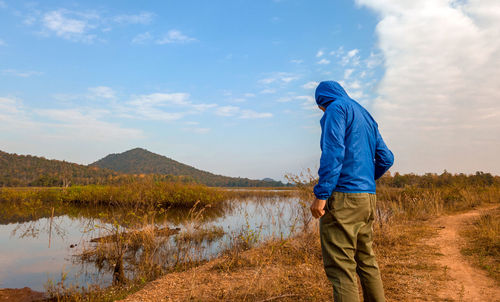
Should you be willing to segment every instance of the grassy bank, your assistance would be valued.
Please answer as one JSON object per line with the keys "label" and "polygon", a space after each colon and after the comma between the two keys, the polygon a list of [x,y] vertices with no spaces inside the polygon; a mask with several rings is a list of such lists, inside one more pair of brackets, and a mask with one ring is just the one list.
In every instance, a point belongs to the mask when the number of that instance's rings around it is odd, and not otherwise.
{"label": "grassy bank", "polygon": [[466,242],[462,249],[462,253],[467,256],[472,263],[487,271],[490,276],[496,280],[499,285],[500,283],[500,207],[487,212],[483,212],[479,218],[475,219],[461,231],[461,235],[466,239]]}
{"label": "grassy bank", "polygon": [[181,207],[190,208],[197,202],[203,205],[214,205],[223,201],[225,198],[224,191],[217,189],[208,187],[203,185],[172,182],[136,181],[128,184],[118,185],[99,185],[73,186],[66,188],[35,188],[37,189],[4,188],[0,189],[0,203],[13,202],[29,203],[42,202],[60,202],[76,204],[88,206],[103,205],[114,207],[123,206],[136,207],[140,206],[169,207]]}

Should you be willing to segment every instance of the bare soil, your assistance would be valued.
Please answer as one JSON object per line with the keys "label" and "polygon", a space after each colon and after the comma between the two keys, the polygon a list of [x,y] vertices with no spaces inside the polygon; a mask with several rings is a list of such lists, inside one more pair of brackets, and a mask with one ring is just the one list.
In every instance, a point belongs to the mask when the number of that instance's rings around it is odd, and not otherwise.
{"label": "bare soil", "polygon": [[0,301],[11,302],[25,302],[40,301],[44,299],[45,297],[44,293],[34,291],[27,287],[17,289],[9,289],[11,288],[4,289],[0,289]]}
{"label": "bare soil", "polygon": [[436,227],[440,228],[437,236],[429,240],[428,244],[438,247],[441,254],[437,259],[438,263],[443,267],[443,273],[446,277],[444,286],[442,286],[438,292],[438,296],[445,301],[465,301],[472,302],[495,301],[500,301],[500,289],[496,284],[494,280],[488,277],[486,272],[471,265],[461,253],[460,248],[463,244],[464,239],[459,236],[460,228],[464,227],[469,220],[477,217],[481,214],[479,209],[464,213],[440,217],[435,221]]}

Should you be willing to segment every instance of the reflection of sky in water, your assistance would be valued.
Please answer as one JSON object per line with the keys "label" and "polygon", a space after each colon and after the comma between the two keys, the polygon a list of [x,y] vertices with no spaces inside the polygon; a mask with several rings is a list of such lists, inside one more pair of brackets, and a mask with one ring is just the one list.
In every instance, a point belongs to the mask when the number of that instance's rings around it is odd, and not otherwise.
{"label": "reflection of sky in water", "polygon": [[[61,272],[69,273],[66,284],[77,283],[84,287],[88,283],[98,282],[102,285],[109,284],[111,280],[111,273],[98,274],[94,266],[73,263],[71,255],[78,251],[81,246],[87,244],[90,237],[98,236],[98,232],[93,234],[88,231],[90,225],[101,223],[97,220],[85,218],[71,218],[67,216],[54,217],[52,228],[51,245],[49,249],[49,240],[50,218],[45,218],[30,222],[14,224],[0,225],[0,288],[21,288],[27,286],[35,290],[44,290],[44,286],[49,278],[55,282],[60,281]],[[203,243],[201,257],[208,258],[216,256],[230,244],[231,238],[249,229],[258,234],[260,240],[283,237],[288,237],[291,227],[298,227],[300,223],[297,219],[297,212],[298,208],[296,199],[292,198],[285,199],[277,197],[257,200],[236,200],[232,202],[231,210],[223,217],[218,218],[205,224],[222,227],[226,233],[222,238],[211,243]],[[70,244],[78,244],[78,248],[70,249]],[[182,223],[177,225],[184,228]],[[30,235],[33,230],[35,235]]]}
{"label": "reflection of sky in water", "polygon": [[[85,233],[87,219],[72,219],[66,216],[54,217],[52,225],[52,234],[49,247],[49,240],[50,218],[44,218],[31,222],[16,224],[0,225],[0,288],[18,288],[27,286],[35,290],[44,290],[44,284],[50,279],[58,283],[63,271],[68,273],[68,283],[77,281],[84,285],[86,280],[91,280],[98,275],[92,274],[77,277],[81,271],[81,266],[73,264],[70,258],[71,253],[70,244],[79,244],[89,235]],[[31,230],[36,230],[33,237]]]}

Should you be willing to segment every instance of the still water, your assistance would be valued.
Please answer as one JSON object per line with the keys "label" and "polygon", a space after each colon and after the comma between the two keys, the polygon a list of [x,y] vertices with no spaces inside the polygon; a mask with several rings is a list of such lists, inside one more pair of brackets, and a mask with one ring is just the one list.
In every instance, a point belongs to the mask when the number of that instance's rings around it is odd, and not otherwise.
{"label": "still water", "polygon": [[[76,255],[81,252],[81,247],[92,245],[90,239],[103,235],[101,231],[110,226],[108,222],[101,220],[98,211],[81,211],[86,213],[78,216],[73,209],[71,215],[64,214],[52,218],[46,217],[30,221],[5,224],[0,224],[0,288],[21,288],[26,286],[38,291],[44,291],[49,281],[57,284],[62,278],[65,284],[76,285],[86,287],[91,284],[110,285],[112,280],[112,272],[108,270],[99,270],[94,263],[81,261]],[[244,230],[249,231],[256,235],[259,241],[289,236],[291,232],[300,227],[300,208],[297,198],[285,198],[277,196],[265,198],[229,201],[223,212],[215,215],[204,215],[204,219],[193,222],[186,211],[171,211],[156,219],[156,223],[173,228],[179,227],[182,231],[193,226],[194,222],[204,227],[215,226],[223,229],[225,235],[213,241],[202,243],[197,252],[204,259],[216,257],[230,245],[232,239]],[[175,249],[175,234],[170,241]]]}

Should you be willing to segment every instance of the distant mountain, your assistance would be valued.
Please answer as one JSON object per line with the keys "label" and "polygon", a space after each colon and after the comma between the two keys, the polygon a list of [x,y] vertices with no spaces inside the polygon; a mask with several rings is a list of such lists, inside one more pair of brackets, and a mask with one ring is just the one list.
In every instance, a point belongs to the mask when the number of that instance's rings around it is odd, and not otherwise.
{"label": "distant mountain", "polygon": [[263,178],[262,181],[266,181],[269,182],[276,181],[274,179],[270,178]]}
{"label": "distant mountain", "polygon": [[205,184],[209,186],[223,186],[232,187],[241,186],[245,187],[284,186],[282,182],[272,180],[254,180],[246,178],[239,178],[217,175],[206,171],[200,170],[188,165],[176,161],[172,159],[149,151],[141,148],[137,148],[118,154],[110,154],[103,158],[91,164],[90,166],[104,168],[128,174],[158,174],[181,175],[190,177],[197,182]]}
{"label": "distant mountain", "polygon": [[27,155],[12,154],[0,151],[0,186],[63,186],[75,184],[94,184],[107,182],[120,174],[118,172],[102,168],[86,166],[59,160],[49,160],[42,157]]}

